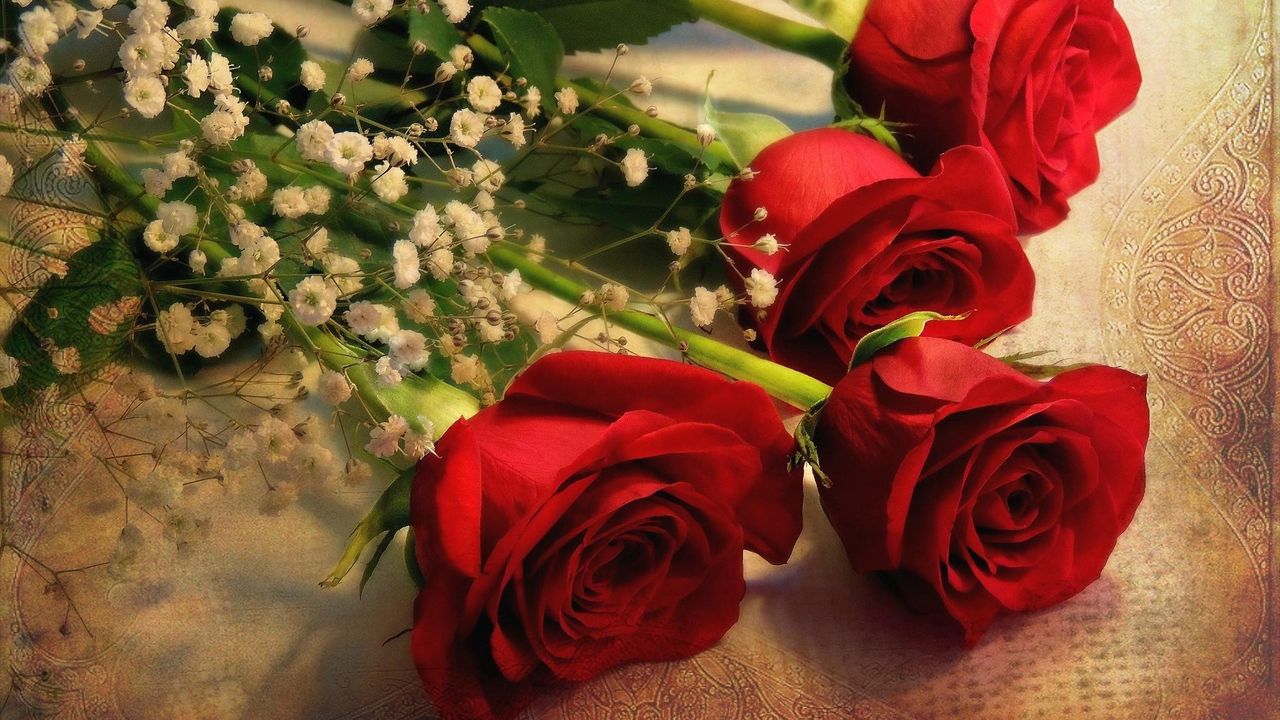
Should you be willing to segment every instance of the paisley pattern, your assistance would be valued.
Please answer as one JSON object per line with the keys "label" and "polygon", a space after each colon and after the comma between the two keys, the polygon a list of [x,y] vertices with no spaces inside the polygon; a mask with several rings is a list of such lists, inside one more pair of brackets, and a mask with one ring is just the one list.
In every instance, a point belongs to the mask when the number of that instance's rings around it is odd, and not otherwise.
{"label": "paisley pattern", "polygon": [[[1272,441],[1275,430],[1274,323],[1275,309],[1273,183],[1275,159],[1273,38],[1265,22],[1251,43],[1248,55],[1206,110],[1124,206],[1108,208],[1117,218],[1107,238],[1103,281],[1104,333],[1110,362],[1149,372],[1154,438],[1185,470],[1188,480],[1207,492],[1248,557],[1260,602],[1256,631],[1222,675],[1204,680],[1193,697],[1177,705],[1177,712],[1195,717],[1207,716],[1229,696],[1237,701],[1259,691],[1273,671],[1276,591],[1271,564],[1276,531]],[[1269,22],[1273,8],[1268,1],[1262,17]]]}

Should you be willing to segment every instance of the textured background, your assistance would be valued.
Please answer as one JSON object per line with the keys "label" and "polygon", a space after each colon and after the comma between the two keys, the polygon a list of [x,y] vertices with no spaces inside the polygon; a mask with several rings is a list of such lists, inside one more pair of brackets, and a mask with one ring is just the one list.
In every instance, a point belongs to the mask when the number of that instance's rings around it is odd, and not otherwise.
{"label": "textured background", "polygon": [[[1137,106],[1102,135],[1103,179],[1075,199],[1069,222],[1029,243],[1039,280],[1037,315],[1007,342],[1021,349],[1054,348],[1070,361],[1097,360],[1150,374],[1153,420],[1148,497],[1099,583],[1058,609],[999,622],[977,648],[963,649],[948,625],[910,615],[875,582],[852,576],[811,492],[804,535],[792,564],[776,569],[752,561],[742,620],[719,647],[688,662],[627,668],[545,700],[536,716],[576,718],[917,717],[1275,718],[1277,683],[1275,419],[1274,105],[1276,12],[1269,0],[1117,0],[1134,34],[1147,80]],[[429,712],[408,658],[406,638],[382,642],[408,626],[412,589],[401,573],[382,571],[360,599],[353,583],[326,592],[316,586],[374,491],[322,493],[275,519],[257,515],[255,494],[220,499],[211,538],[190,556],[158,555],[159,580],[118,584],[97,567],[58,575],[66,591],[49,592],[34,563],[13,549],[0,556],[0,718],[416,718]],[[121,492],[94,457],[109,443],[98,423],[120,409],[119,395],[97,385],[89,390],[97,417],[81,403],[48,406],[36,424],[7,430],[0,443],[0,510],[15,547],[47,568],[72,570],[105,561],[121,526]],[[827,111],[826,77],[816,65],[751,45],[711,26],[680,28],[628,57],[625,71],[663,78],[655,102],[674,119],[690,120],[708,70],[717,69],[716,93],[781,114],[796,127],[819,124]],[[0,217],[28,249],[0,246],[0,284],[23,284],[39,273],[39,250],[65,254],[77,245],[77,220],[34,206],[0,205]],[[308,10],[306,20],[323,42],[343,46],[345,13],[328,18]],[[74,194],[75,180],[49,180],[48,192]],[[258,0],[283,19],[300,8]],[[600,58],[578,58],[579,71],[599,71]]]}

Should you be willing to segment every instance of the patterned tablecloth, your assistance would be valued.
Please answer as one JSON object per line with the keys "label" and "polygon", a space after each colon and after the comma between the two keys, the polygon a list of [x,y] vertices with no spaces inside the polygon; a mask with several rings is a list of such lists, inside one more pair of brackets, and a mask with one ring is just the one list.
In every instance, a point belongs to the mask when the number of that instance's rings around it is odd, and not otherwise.
{"label": "patterned tablecloth", "polygon": [[[740,622],[717,648],[687,662],[629,667],[547,698],[532,711],[539,718],[753,718],[1274,717],[1278,706],[1276,540],[1275,308],[1275,11],[1272,0],[1117,0],[1134,36],[1147,79],[1138,106],[1101,135],[1103,179],[1076,199],[1070,222],[1029,242],[1039,281],[1036,316],[1008,342],[1015,349],[1055,348],[1068,360],[1098,360],[1149,374],[1154,422],[1147,498],[1099,583],[1056,610],[1000,621],[977,647],[966,650],[945,624],[911,615],[873,580],[853,576],[810,488],[804,533],[792,564],[777,569],[749,559],[749,587]],[[67,403],[49,403],[32,422],[5,427],[0,444],[0,513],[11,547],[0,553],[0,718],[416,718],[430,715],[402,637],[385,642],[409,625],[412,586],[397,568],[380,571],[361,599],[353,582],[328,591],[316,585],[376,490],[335,490],[309,497],[277,518],[259,515],[255,492],[217,498],[211,535],[190,553],[157,550],[147,582],[117,582],[103,568],[123,524],[121,488],[98,459],[105,452],[126,453],[130,441],[101,429],[124,405],[108,382]],[[626,58],[630,69],[663,78],[655,101],[674,119],[691,120],[708,70],[717,68],[717,92],[779,113],[795,126],[822,122],[827,77],[813,64],[744,43],[711,26],[682,27]],[[44,255],[73,252],[87,222],[37,205],[8,203],[0,211],[13,245],[0,245],[0,286],[38,282]],[[84,192],[81,181],[52,172],[39,177],[41,191],[60,196]],[[307,11],[312,31],[340,47],[347,24]],[[16,151],[39,155],[41,138],[23,136]],[[303,11],[280,1],[256,1],[279,15]],[[601,58],[573,59],[583,73],[600,68]],[[8,305],[0,307],[0,329],[13,320]]]}

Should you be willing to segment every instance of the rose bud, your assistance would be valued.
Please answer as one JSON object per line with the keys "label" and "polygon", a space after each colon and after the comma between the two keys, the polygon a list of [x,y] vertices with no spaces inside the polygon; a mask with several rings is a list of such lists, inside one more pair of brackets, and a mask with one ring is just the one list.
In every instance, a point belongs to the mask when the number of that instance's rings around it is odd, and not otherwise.
{"label": "rose bud", "polygon": [[889,120],[907,124],[899,139],[918,167],[927,168],[944,150],[961,145],[979,145],[990,149],[1000,161],[1012,192],[1021,230],[1034,233],[1058,225],[1068,214],[1068,198],[1095,181],[1100,170],[1095,134],[1134,102],[1142,80],[1129,31],[1110,0],[872,0],[851,47],[845,89],[868,112],[882,112]]}
{"label": "rose bud", "polygon": [[[844,375],[858,341],[868,333],[914,311],[968,316],[963,321],[931,324],[926,332],[973,344],[1007,329],[1030,317],[1034,288],[1034,273],[1015,235],[1012,207],[998,167],[987,152],[970,146],[945,153],[931,176],[923,177],[892,151],[868,137],[840,129],[821,129],[794,134],[766,148],[752,162],[755,179],[735,179],[726,193],[720,220],[728,241],[724,246],[737,272],[746,277],[753,268],[762,268],[780,281],[779,296],[762,319],[746,318],[757,327],[762,345],[775,361],[833,383]],[[758,244],[770,234],[783,250],[769,255]],[[759,206],[768,210],[764,221],[753,221]]]}
{"label": "rose bud", "polygon": [[813,436],[826,485],[819,488],[823,506],[857,572],[885,571],[910,600],[941,607],[962,626],[967,642],[976,642],[998,614],[1045,609],[1078,593],[1099,577],[1118,539],[1133,518],[1144,491],[1144,459],[1149,427],[1145,377],[1097,365],[1065,372],[1046,382],[1033,380],[980,351],[952,341],[924,337],[900,341],[853,368],[820,411]]}
{"label": "rose bud", "polygon": [[751,550],[773,563],[785,562],[800,531],[802,486],[799,472],[787,469],[793,443],[768,396],[755,385],[730,382],[713,373],[676,362],[600,353],[566,352],[543,357],[514,382],[501,402],[450,428],[438,443],[437,454],[420,462],[410,498],[417,560],[425,579],[416,604],[412,651],[426,690],[446,718],[510,718],[530,703],[538,687],[558,681],[583,681],[621,663],[680,659],[712,647],[736,621],[744,589],[742,551]]}

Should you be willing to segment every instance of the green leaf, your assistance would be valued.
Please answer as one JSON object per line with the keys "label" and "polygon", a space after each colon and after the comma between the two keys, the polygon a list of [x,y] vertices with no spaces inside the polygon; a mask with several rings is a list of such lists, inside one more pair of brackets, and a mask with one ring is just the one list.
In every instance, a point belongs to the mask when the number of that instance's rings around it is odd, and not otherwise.
{"label": "green leaf", "polygon": [[[340,583],[354,565],[367,545],[385,533],[389,537],[410,524],[410,495],[416,468],[411,467],[387,487],[353,532],[342,557],[330,574],[320,584],[325,587],[333,587]],[[384,540],[365,567],[361,588],[376,566],[389,541]]]}
{"label": "green leaf", "polygon": [[788,0],[789,4],[813,18],[842,38],[852,39],[860,26],[870,0]]}
{"label": "green leaf", "polygon": [[435,0],[421,0],[429,10],[425,14],[420,12],[411,4],[409,14],[409,40],[411,45],[415,42],[422,42],[428,50],[441,59],[448,58],[450,50],[455,46],[461,44],[462,40],[455,26],[447,20]]}
{"label": "green leaf", "polygon": [[560,37],[567,52],[586,52],[613,49],[618,43],[641,44],[676,25],[696,20],[697,16],[687,0],[500,0],[491,4],[536,12],[548,21]]}
{"label": "green leaf", "polygon": [[854,367],[865,362],[882,350],[903,339],[921,336],[928,322],[938,320],[959,320],[966,316],[947,316],[935,312],[923,311],[906,315],[864,336],[857,344],[850,367]]}
{"label": "green leaf", "polygon": [[511,65],[511,74],[517,78],[524,77],[529,83],[542,91],[543,104],[549,111],[555,104],[556,75],[564,56],[564,48],[553,26],[540,15],[524,10],[506,7],[491,7],[483,12],[482,18],[492,29],[495,41]]}
{"label": "green leaf", "polygon": [[792,134],[791,129],[781,121],[772,116],[756,113],[736,113],[717,110],[712,104],[710,91],[711,77],[707,81],[704,113],[706,120],[715,130],[739,168],[745,168],[767,146]]}
{"label": "green leaf", "polygon": [[[28,405],[43,388],[53,385],[68,388],[76,387],[110,362],[120,360],[142,299],[141,269],[121,237],[109,235],[98,240],[68,260],[68,271],[64,277],[52,279],[39,289],[11,330],[4,344],[5,352],[19,361],[22,367],[18,382],[4,391],[4,399],[14,406]],[[79,353],[81,371],[74,375],[62,375],[55,368],[48,350],[50,344],[59,348],[74,347]]]}

